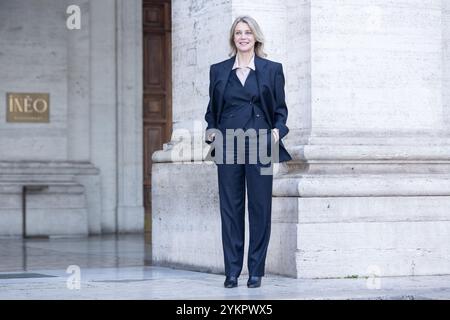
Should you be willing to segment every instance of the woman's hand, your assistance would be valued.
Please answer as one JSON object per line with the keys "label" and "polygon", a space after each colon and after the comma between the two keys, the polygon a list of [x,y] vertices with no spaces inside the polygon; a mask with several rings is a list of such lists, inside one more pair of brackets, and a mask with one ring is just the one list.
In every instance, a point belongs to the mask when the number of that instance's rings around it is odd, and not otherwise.
{"label": "woman's hand", "polygon": [[215,136],[215,132],[210,133],[207,137],[207,140],[212,142],[213,141],[214,141]]}
{"label": "woman's hand", "polygon": [[275,143],[277,143],[279,140],[279,132],[278,128],[274,128],[273,130],[272,128],[272,135]]}

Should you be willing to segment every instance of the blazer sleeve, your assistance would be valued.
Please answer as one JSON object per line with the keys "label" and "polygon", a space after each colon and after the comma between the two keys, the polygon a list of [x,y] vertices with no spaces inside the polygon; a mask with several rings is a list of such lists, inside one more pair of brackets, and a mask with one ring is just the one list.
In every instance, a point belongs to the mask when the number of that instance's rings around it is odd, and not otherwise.
{"label": "blazer sleeve", "polygon": [[216,122],[215,124],[216,119],[214,109],[213,111],[212,101],[213,91],[212,93],[214,80],[215,75],[214,70],[214,65],[210,65],[209,82],[209,101],[206,112],[205,117],[204,117],[208,125],[207,126],[206,130],[216,128]]}
{"label": "blazer sleeve", "polygon": [[275,95],[276,105],[274,111],[274,127],[279,129],[280,139],[287,135],[289,131],[289,129],[286,124],[288,115],[288,111],[285,100],[285,91],[284,89],[285,85],[285,81],[282,64],[280,63],[275,74]]}

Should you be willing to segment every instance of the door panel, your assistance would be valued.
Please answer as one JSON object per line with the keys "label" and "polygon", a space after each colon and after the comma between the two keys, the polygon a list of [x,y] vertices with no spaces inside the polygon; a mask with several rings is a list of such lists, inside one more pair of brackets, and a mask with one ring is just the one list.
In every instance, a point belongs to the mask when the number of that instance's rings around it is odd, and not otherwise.
{"label": "door panel", "polygon": [[144,184],[143,189],[144,195],[145,217],[145,232],[151,233],[151,173],[152,163],[151,156],[154,151],[162,149],[163,143],[169,142],[172,129],[171,65],[171,2],[166,0],[143,0],[143,55],[144,59],[143,82],[143,115],[144,137]]}

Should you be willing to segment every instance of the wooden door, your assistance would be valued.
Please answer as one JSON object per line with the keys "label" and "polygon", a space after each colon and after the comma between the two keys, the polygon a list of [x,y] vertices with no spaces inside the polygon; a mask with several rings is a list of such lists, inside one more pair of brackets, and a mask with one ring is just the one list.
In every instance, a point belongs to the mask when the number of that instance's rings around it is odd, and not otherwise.
{"label": "wooden door", "polygon": [[144,195],[145,217],[145,233],[151,233],[151,173],[152,163],[151,156],[154,151],[162,149],[163,143],[169,142],[172,129],[172,107],[171,84],[171,4],[170,0],[143,0],[143,56],[144,60],[143,83],[143,103],[144,153]]}

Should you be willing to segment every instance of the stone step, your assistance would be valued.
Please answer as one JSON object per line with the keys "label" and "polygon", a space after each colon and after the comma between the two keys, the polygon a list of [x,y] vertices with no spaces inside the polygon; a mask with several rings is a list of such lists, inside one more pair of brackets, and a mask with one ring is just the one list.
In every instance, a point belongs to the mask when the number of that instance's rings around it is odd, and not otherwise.
{"label": "stone step", "polygon": [[0,182],[0,194],[13,194],[22,193],[23,186],[47,186],[46,190],[39,191],[35,191],[29,190],[28,193],[44,193],[48,194],[63,193],[84,193],[84,188],[81,184],[74,182],[44,181],[22,181],[20,182],[10,182],[8,183],[4,182]]}
{"label": "stone step", "polygon": [[[84,192],[65,192],[55,193],[38,192],[34,193],[26,193],[26,209],[46,208],[53,209],[59,208],[62,209],[81,208],[85,208],[85,197]],[[13,209],[22,208],[22,194],[4,194],[0,193],[0,210]]]}
{"label": "stone step", "polygon": [[23,207],[23,196],[22,192],[24,183],[28,186],[47,185],[45,189],[27,192],[26,197],[26,207],[27,235],[31,236],[88,235],[88,211],[84,186],[73,181],[55,181],[47,180],[23,181],[7,182],[0,182],[0,234],[7,236],[22,236]]}
{"label": "stone step", "polygon": [[74,175],[85,174],[94,175],[99,173],[99,170],[90,163],[81,162],[59,161],[41,161],[43,162],[35,161],[0,161],[0,181],[2,175],[32,175],[36,174],[47,175],[59,174],[66,175]]}
{"label": "stone step", "polygon": [[45,181],[52,182],[66,182],[73,181],[74,176],[69,174],[44,174],[38,173],[40,174],[0,174],[0,184],[9,182],[14,183],[19,183],[28,182],[32,183],[47,182]]}

